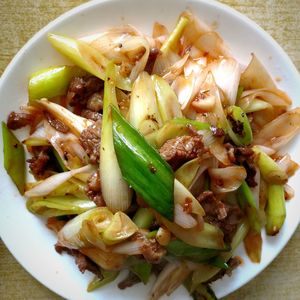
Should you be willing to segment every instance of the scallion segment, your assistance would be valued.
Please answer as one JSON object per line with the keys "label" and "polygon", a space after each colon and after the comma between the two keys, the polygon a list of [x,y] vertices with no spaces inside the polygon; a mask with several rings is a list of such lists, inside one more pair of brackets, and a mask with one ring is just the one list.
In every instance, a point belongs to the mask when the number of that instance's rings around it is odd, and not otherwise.
{"label": "scallion segment", "polygon": [[151,207],[169,220],[173,220],[174,214],[174,203],[173,199],[174,187],[174,174],[170,167],[161,157],[156,150],[149,145],[146,141],[121,115],[112,105],[111,107],[113,122],[113,128],[114,146],[118,161],[123,177],[144,200]]}

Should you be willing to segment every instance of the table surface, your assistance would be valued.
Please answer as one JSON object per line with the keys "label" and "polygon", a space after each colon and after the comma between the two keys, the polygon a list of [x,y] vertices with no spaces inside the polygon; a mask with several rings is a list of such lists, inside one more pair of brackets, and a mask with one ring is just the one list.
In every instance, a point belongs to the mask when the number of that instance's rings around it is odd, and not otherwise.
{"label": "table surface", "polygon": [[[49,22],[64,12],[84,2],[80,0],[54,0],[50,1],[40,0],[0,0],[0,75],[7,65],[20,48],[25,44],[30,37]],[[282,253],[275,259],[273,263],[258,276],[249,283],[237,291],[224,298],[224,300],[257,299],[275,300],[280,299],[295,300],[300,298],[300,263],[300,227],[296,232]],[[222,0],[222,2],[232,7],[248,16],[273,36],[289,55],[300,71],[300,0]],[[0,239],[0,299],[36,299],[55,300],[62,299],[42,285],[24,270],[8,251]]]}

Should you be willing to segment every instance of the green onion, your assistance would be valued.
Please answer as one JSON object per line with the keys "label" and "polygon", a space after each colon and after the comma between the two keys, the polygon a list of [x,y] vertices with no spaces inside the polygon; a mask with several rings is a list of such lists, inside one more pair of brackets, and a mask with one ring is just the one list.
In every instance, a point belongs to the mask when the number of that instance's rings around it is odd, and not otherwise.
{"label": "green onion", "polygon": [[76,76],[82,76],[86,74],[83,70],[75,66],[60,66],[58,67],[51,67],[40,70],[34,73],[30,76],[28,88],[29,96],[29,100],[31,101],[35,99],[48,98],[52,98],[58,96],[65,95],[66,93],[71,79]]}
{"label": "green onion", "polygon": [[180,240],[176,239],[177,240],[173,240],[166,246],[167,252],[175,256],[179,257],[196,262],[204,262],[213,257],[214,257],[219,254],[220,251],[218,250],[213,249],[201,248],[189,245]]}
{"label": "green onion", "polygon": [[178,117],[182,117],[182,114],[180,104],[179,104],[177,96],[166,80],[161,77],[157,75],[152,75],[151,78],[154,83],[155,90],[157,99],[157,103],[158,107],[163,123],[164,123],[174,118]]}
{"label": "green onion", "polygon": [[154,219],[154,217],[150,209],[148,208],[139,208],[134,217],[133,216],[133,221],[139,228],[148,229],[151,225]]}
{"label": "green onion", "polygon": [[4,167],[21,194],[23,195],[25,191],[25,154],[23,145],[19,141],[13,133],[14,132],[10,131],[4,122],[2,122],[2,135],[3,141],[4,163]]}
{"label": "green onion", "polygon": [[99,288],[115,280],[119,274],[119,271],[114,271],[102,270],[101,272],[103,277],[101,278],[100,278],[96,276],[93,279],[89,284],[87,288],[87,291],[90,292],[94,291],[94,290]]}
{"label": "green onion", "polygon": [[208,264],[219,268],[221,269],[225,269],[225,270],[229,268],[228,264],[227,264],[225,259],[224,258],[220,256],[215,256],[217,257],[214,257],[208,261]]}
{"label": "green onion", "polygon": [[[227,117],[228,129],[227,127],[228,134],[232,141],[238,146],[242,146],[251,144],[252,140],[253,140],[252,131],[249,121],[246,114],[240,107],[236,106],[229,106],[227,109]],[[235,122],[238,126],[242,126],[242,132],[241,134],[234,132],[235,123],[234,125]]]}
{"label": "green onion", "polygon": [[170,50],[174,50],[174,48],[176,48],[178,42],[181,37],[182,33],[184,29],[187,25],[189,23],[189,19],[185,17],[181,17],[175,28],[170,35],[166,41],[165,41],[160,49],[161,52],[164,53],[168,52]]}
{"label": "green onion", "polygon": [[29,211],[35,214],[41,215],[47,217],[59,216],[68,215],[74,215],[74,214],[78,215],[84,212],[96,207],[95,203],[91,200],[87,199],[80,199],[74,196],[50,196],[52,197],[47,197],[29,198],[26,203],[26,206]]}
{"label": "green onion", "polygon": [[106,73],[107,71],[104,89],[103,112],[101,135],[100,160],[100,168],[101,188],[103,197],[106,204],[109,209],[114,212],[119,211],[124,211],[130,207],[132,194],[127,184],[124,180],[121,173],[114,147],[112,124],[113,120],[112,119],[111,109],[110,105],[118,106],[116,97],[115,80],[116,76],[115,67],[113,63],[107,65]]}
{"label": "green onion", "polygon": [[286,216],[286,211],[284,193],[284,187],[281,185],[270,185],[268,188],[268,199],[266,211],[266,219],[267,217],[266,230],[268,235],[275,235],[278,233],[282,226],[285,220]]}
{"label": "green onion", "polygon": [[154,147],[160,148],[167,140],[180,136],[185,135],[189,133],[188,127],[191,126],[196,130],[209,130],[211,126],[207,123],[199,122],[201,121],[192,120],[184,118],[175,118],[167,122],[157,131],[145,136],[146,140],[150,142]]}
{"label": "green onion", "polygon": [[141,281],[145,284],[147,284],[149,280],[151,273],[152,269],[152,265],[144,260],[140,259],[138,259],[135,257],[130,257],[129,262],[130,265],[129,270],[139,277]]}
{"label": "green onion", "polygon": [[173,220],[174,212],[174,203],[173,199],[174,187],[174,175],[169,165],[164,161],[156,150],[149,145],[146,141],[121,115],[115,108],[111,106],[113,121],[113,128],[114,146],[118,161],[123,177],[143,199],[147,204],[169,220]]}
{"label": "green onion", "polygon": [[264,180],[271,184],[277,184],[281,185],[286,183],[288,179],[288,177],[285,171],[280,168],[274,160],[258,147],[256,145],[252,148],[255,153],[257,157],[256,161],[259,168],[262,176]]}
{"label": "green onion", "polygon": [[[86,43],[82,41],[76,40],[72,38],[67,37],[53,34],[48,34],[48,39],[54,48],[84,70],[103,80],[105,79],[105,70],[110,61],[107,58],[97,50]],[[116,85],[118,88],[130,91],[131,89],[131,83],[129,79],[121,76],[119,71],[116,76]]]}

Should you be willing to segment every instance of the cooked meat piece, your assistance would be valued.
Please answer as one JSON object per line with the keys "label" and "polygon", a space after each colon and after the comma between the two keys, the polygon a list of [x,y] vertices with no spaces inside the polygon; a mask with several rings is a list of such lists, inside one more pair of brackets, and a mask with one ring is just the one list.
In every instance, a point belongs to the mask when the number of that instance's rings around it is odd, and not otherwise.
{"label": "cooked meat piece", "polygon": [[88,109],[85,109],[81,111],[80,115],[85,118],[90,119],[94,121],[102,120],[102,114],[101,114],[98,112],[93,111]]}
{"label": "cooked meat piece", "polygon": [[247,161],[245,161],[244,164],[243,164],[246,170],[247,174],[246,180],[247,184],[251,187],[255,187],[257,184],[255,180],[256,170],[256,169],[254,164]]}
{"label": "cooked meat piece", "polygon": [[46,115],[47,120],[52,127],[58,131],[63,133],[67,133],[69,131],[69,127],[66,125],[61,121],[55,118],[50,114],[47,112],[45,112],[45,117]]}
{"label": "cooked meat piece", "polygon": [[252,162],[254,157],[254,152],[251,148],[247,147],[235,147],[234,150],[234,152],[236,159],[239,163],[243,163],[244,161],[248,160]]}
{"label": "cooked meat piece", "polygon": [[227,216],[227,212],[224,203],[216,198],[213,193],[212,191],[205,191],[199,195],[197,199],[201,204],[207,215],[212,216],[218,219],[218,220],[222,220],[226,218]]}
{"label": "cooked meat piece", "polygon": [[89,198],[94,201],[97,206],[105,206],[105,203],[101,193],[101,187],[100,176],[99,171],[95,171],[88,179],[86,189],[86,193]]}
{"label": "cooked meat piece", "polygon": [[15,130],[31,124],[33,121],[33,116],[30,114],[25,113],[21,113],[11,112],[8,117],[7,120],[7,127],[12,130]]}
{"label": "cooked meat piece", "polygon": [[221,128],[214,126],[212,126],[210,127],[211,131],[215,137],[223,137],[225,134],[224,130]]}
{"label": "cooked meat piece", "polygon": [[142,240],[143,244],[140,249],[145,259],[150,263],[155,264],[160,263],[162,257],[166,254],[166,250],[153,238],[149,239],[145,237],[142,233],[138,232],[137,231],[132,238],[134,240],[138,240],[136,239]]}
{"label": "cooked meat piece", "polygon": [[86,129],[82,131],[82,132],[79,139],[81,144],[85,150],[90,159],[91,164],[95,164],[99,163],[100,153],[101,133],[101,120],[98,120],[96,123],[90,126]]}
{"label": "cooked meat piece", "polygon": [[240,265],[242,264],[242,260],[239,256],[235,256],[231,258],[230,258],[227,263],[228,265],[228,269],[222,269],[214,276],[208,281],[210,283],[222,278],[222,277],[226,275],[231,276],[234,269],[235,269]]}
{"label": "cooked meat piece", "polygon": [[103,109],[103,90],[100,92],[93,93],[88,99],[87,102],[87,108],[92,111],[97,112],[98,112]]}
{"label": "cooked meat piece", "polygon": [[192,136],[183,136],[168,140],[159,150],[162,157],[171,165],[174,170],[187,161],[195,158],[202,153],[207,151],[202,142],[202,137],[198,135]]}
{"label": "cooked meat piece", "polygon": [[228,155],[231,162],[234,163],[244,166],[247,172],[246,182],[250,187],[254,187],[258,184],[255,181],[256,169],[254,163],[254,151],[249,147],[235,147],[229,143],[226,143],[225,146],[228,152]]}
{"label": "cooked meat piece", "polygon": [[96,92],[100,92],[103,88],[104,85],[102,80],[94,76],[86,76],[84,77],[75,77],[71,80],[68,91],[67,96],[70,105],[73,106],[85,106],[87,102],[89,97],[94,93]]}
{"label": "cooked meat piece", "polygon": [[68,248],[60,245],[58,243],[56,244],[55,245],[55,250],[60,254],[65,251],[66,252],[70,255],[75,257],[75,262],[81,272],[83,273],[87,270],[93,273],[100,278],[103,278],[101,271],[101,269],[94,262],[77,250]]}
{"label": "cooked meat piece", "polygon": [[157,57],[160,52],[160,50],[158,48],[154,47],[150,49],[150,51],[146,66],[145,67],[145,71],[149,73],[150,75],[152,72],[155,61]]}
{"label": "cooked meat piece", "polygon": [[118,284],[119,289],[123,289],[122,290],[132,286],[142,281],[140,279],[137,275],[130,271],[127,277],[119,283]]}
{"label": "cooked meat piece", "polygon": [[206,214],[204,217],[204,220],[209,223],[218,226],[224,233],[224,239],[226,242],[230,242],[236,230],[237,226],[240,222],[243,216],[243,212],[241,210],[238,205],[233,205],[224,203],[215,197],[211,191],[206,191],[202,193],[196,198],[201,204]]}
{"label": "cooked meat piece", "polygon": [[67,220],[60,220],[56,217],[51,217],[49,218],[48,218],[46,226],[51,230],[55,232],[56,233],[58,233],[67,222]]}
{"label": "cooked meat piece", "polygon": [[47,152],[47,150],[43,150],[38,153],[31,158],[26,161],[29,163],[29,167],[33,175],[37,178],[42,178],[47,168],[50,158]]}

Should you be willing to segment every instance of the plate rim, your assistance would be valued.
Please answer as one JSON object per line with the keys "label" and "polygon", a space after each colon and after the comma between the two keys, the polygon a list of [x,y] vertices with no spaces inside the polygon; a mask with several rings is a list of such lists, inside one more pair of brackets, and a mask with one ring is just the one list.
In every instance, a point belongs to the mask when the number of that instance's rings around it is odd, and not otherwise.
{"label": "plate rim", "polygon": [[[91,1],[81,4],[62,14],[43,27],[30,38],[19,50],[6,67],[0,78],[0,91],[1,91],[6,80],[16,62],[21,58],[28,48],[30,48],[38,39],[46,34],[53,26],[57,26],[66,19],[82,12],[82,11],[99,4],[109,2],[118,2],[118,0],[91,0]],[[293,78],[296,78],[300,86],[300,77],[299,72],[289,56],[271,35],[267,32],[259,25],[248,17],[231,7],[215,0],[196,0],[193,2],[199,2],[209,6],[216,7],[232,15],[252,28],[258,34],[276,49],[281,57],[283,58],[289,70],[289,73],[293,73]],[[246,281],[240,284],[232,291],[227,294],[228,295],[244,286],[266,269],[280,254],[295,233],[300,223],[300,217],[299,215],[297,224],[293,230],[288,231],[286,240],[277,250],[276,256],[267,263],[262,270],[256,273]],[[14,254],[13,247],[2,238],[3,233],[0,227],[0,235],[3,242],[11,254],[18,262],[34,279],[38,281],[50,290],[63,298],[66,295],[57,292],[47,283],[46,279],[37,278],[29,268],[25,267],[20,259]],[[191,1],[187,0],[183,0],[188,4]],[[181,2],[182,0],[172,0],[175,1]],[[125,0],[130,1],[132,0]]]}

